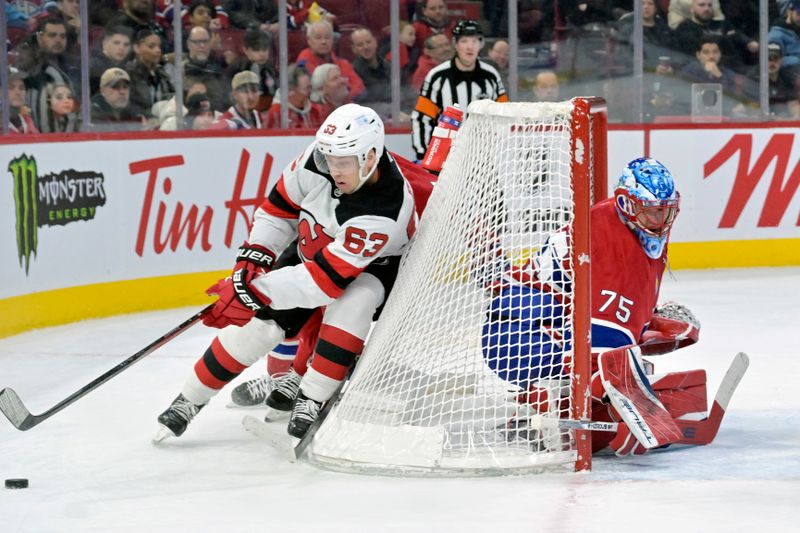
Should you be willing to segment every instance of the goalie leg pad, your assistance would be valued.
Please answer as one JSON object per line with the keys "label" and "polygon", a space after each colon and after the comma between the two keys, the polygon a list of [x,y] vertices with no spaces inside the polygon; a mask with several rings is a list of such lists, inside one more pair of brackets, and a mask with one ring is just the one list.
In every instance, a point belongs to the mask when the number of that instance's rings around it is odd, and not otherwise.
{"label": "goalie leg pad", "polygon": [[[646,449],[650,449],[665,445],[680,439],[682,434],[670,415],[659,400],[651,386],[639,362],[641,354],[637,346],[608,351],[600,354],[598,361],[602,383],[609,400],[619,418],[623,421],[632,436]],[[621,441],[616,441],[622,448],[618,452],[636,453],[638,448],[629,444],[629,439],[620,434]]]}
{"label": "goalie leg pad", "polygon": [[694,370],[670,373],[658,376],[652,376],[652,386],[663,405],[674,419],[684,418],[699,419],[706,416],[708,407],[706,376],[705,370]]}

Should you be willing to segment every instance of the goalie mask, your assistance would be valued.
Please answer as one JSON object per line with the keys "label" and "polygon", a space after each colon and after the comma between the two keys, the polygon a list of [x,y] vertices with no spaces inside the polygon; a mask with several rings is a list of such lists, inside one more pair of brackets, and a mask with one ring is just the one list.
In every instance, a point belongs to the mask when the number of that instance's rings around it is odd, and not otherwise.
{"label": "goalie mask", "polygon": [[651,158],[639,158],[630,162],[623,170],[615,189],[615,201],[617,210],[621,218],[637,236],[646,254],[652,258],[660,257],[665,247],[670,230],[679,211],[680,196],[675,187],[674,180],[669,170],[656,160]]}
{"label": "goalie mask", "polygon": [[[359,184],[352,192],[358,190],[373,174],[384,151],[384,126],[380,118],[375,111],[369,108],[355,104],[346,104],[333,111],[319,128],[316,134],[316,145],[314,151],[314,159],[317,166],[324,173],[331,173],[325,156],[335,156],[342,157],[355,156],[358,162],[359,170]],[[375,149],[375,161],[371,168],[366,168],[368,154]]]}

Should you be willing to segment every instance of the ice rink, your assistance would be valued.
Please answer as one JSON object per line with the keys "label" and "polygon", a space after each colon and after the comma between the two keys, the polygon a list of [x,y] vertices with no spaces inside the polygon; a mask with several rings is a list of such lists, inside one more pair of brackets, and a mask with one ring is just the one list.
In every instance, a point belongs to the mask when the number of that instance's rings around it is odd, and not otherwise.
{"label": "ice rink", "polygon": [[[183,437],[156,447],[149,442],[156,429],[155,418],[178,393],[187,374],[215,333],[199,325],[57,415],[27,432],[20,432],[0,416],[0,478],[29,477],[30,489],[0,491],[0,532],[324,532],[579,532],[662,531],[677,532],[800,531],[800,352],[795,338],[800,330],[800,267],[738,270],[678,271],[666,277],[661,296],[687,305],[702,322],[701,341],[693,347],[654,359],[657,371],[707,368],[711,398],[732,358],[739,350],[749,353],[752,363],[731,403],[716,442],[706,447],[663,452],[630,459],[596,458],[593,472],[471,479],[402,479],[331,473],[304,463],[290,464],[242,429],[241,416],[256,412],[227,409],[227,390],[202,411]],[[0,339],[0,387],[13,387],[33,413],[43,412],[193,314],[198,307],[88,321]],[[249,379],[264,370],[260,363],[238,379]]]}

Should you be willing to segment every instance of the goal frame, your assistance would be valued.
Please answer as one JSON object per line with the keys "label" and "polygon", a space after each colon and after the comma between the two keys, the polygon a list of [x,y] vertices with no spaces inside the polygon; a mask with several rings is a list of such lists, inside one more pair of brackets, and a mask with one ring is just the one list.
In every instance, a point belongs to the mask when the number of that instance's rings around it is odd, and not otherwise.
{"label": "goal frame", "polygon": [[[482,149],[470,152],[459,143],[448,158],[452,167],[434,192],[438,201],[427,208],[417,236],[403,261],[397,284],[404,289],[388,298],[382,323],[375,329],[353,378],[311,444],[309,460],[316,465],[338,471],[400,475],[429,475],[444,476],[517,474],[538,471],[554,466],[579,471],[592,469],[591,433],[575,427],[591,420],[591,206],[607,196],[607,124],[605,100],[595,97],[582,97],[559,103],[511,104],[483,101],[471,104],[470,111],[488,118],[498,117],[512,135],[521,132],[538,145],[548,147],[549,132],[569,132],[542,154],[553,153],[553,160],[531,158],[527,144],[517,144],[524,152],[497,159]],[[465,153],[481,154],[462,166],[471,173],[489,164],[489,175],[502,171],[505,160],[511,162],[510,176],[525,176],[543,160],[555,166],[570,196],[569,251],[558,256],[572,275],[568,297],[554,305],[569,308],[562,316],[572,338],[553,375],[542,371],[543,383],[532,388],[544,395],[544,412],[540,398],[520,401],[518,382],[495,363],[475,363],[475,342],[502,342],[496,333],[477,333],[476,325],[487,324],[488,290],[498,269],[507,268],[494,257],[514,257],[492,253],[498,241],[493,230],[469,222],[490,220],[504,228],[507,220],[517,220],[523,223],[507,235],[530,235],[535,244],[542,231],[565,234],[564,220],[554,211],[549,230],[526,225],[538,219],[514,203],[505,204],[526,216],[498,221],[493,215],[463,216],[464,213],[495,213],[496,199],[510,193],[516,199],[516,189],[480,188],[481,180],[470,180],[453,190],[454,179]],[[474,256],[476,272],[490,280],[486,285],[462,283],[460,271]],[[444,295],[446,299],[415,300],[413,288],[434,287],[428,294]],[[471,127],[468,117],[465,139],[482,139],[482,121]],[[462,336],[431,345],[421,345],[418,339],[445,339],[454,332]],[[460,302],[442,315],[438,301]],[[425,360],[416,354],[433,352],[438,357]],[[436,317],[430,329],[420,316]],[[521,368],[548,368],[548,361]],[[450,224],[450,216],[463,217],[462,224]],[[455,227],[478,228],[461,235]],[[408,309],[423,309],[409,320]],[[547,124],[548,116],[556,120],[552,129]],[[484,343],[482,357],[498,357],[487,353]],[[461,375],[452,362],[468,372]],[[512,240],[500,246],[517,246]]]}
{"label": "goal frame", "polygon": [[[591,246],[590,238],[591,226],[591,206],[608,196],[607,166],[607,117],[605,100],[598,97],[582,97],[571,99],[573,106],[571,149],[572,156],[571,167],[574,196],[573,246],[571,259],[574,271],[573,341],[572,380],[572,419],[586,421],[591,421],[591,405],[590,382],[592,369],[591,358]],[[577,456],[575,471],[591,470],[592,462],[591,435],[589,431],[577,429],[575,433]]]}

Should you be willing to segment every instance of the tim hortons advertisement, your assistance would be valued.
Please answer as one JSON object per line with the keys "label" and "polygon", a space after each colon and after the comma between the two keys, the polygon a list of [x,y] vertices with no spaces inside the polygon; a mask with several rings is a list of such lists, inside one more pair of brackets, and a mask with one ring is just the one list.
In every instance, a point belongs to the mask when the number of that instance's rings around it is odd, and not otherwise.
{"label": "tim hortons advertisement", "polygon": [[[0,273],[3,277],[0,298],[72,286],[227,269],[238,246],[248,234],[250,218],[286,166],[311,141],[311,137],[220,137],[0,144],[0,160],[6,176],[0,189]],[[619,130],[609,132],[609,181],[612,188],[624,163],[646,151],[672,169],[682,196],[681,213],[673,230],[672,241],[691,243],[800,238],[800,142],[793,128],[652,129],[646,130]],[[407,156],[410,150],[408,134],[387,135],[388,147]]]}
{"label": "tim hortons advertisement", "polygon": [[676,242],[788,239],[800,239],[800,136],[795,129],[770,128],[766,129],[739,129],[681,130],[675,129],[655,130],[650,133],[650,154],[661,161],[672,171],[682,196],[681,211],[674,228],[672,240]]}
{"label": "tim hortons advertisement", "polygon": [[[0,159],[6,175],[0,192],[0,272],[5,280],[0,289],[0,298],[59,288],[131,279],[228,269],[237,248],[247,236],[253,211],[260,205],[286,165],[306,147],[312,137],[245,137],[67,142],[0,145]],[[406,155],[407,135],[388,135],[386,144]]]}

